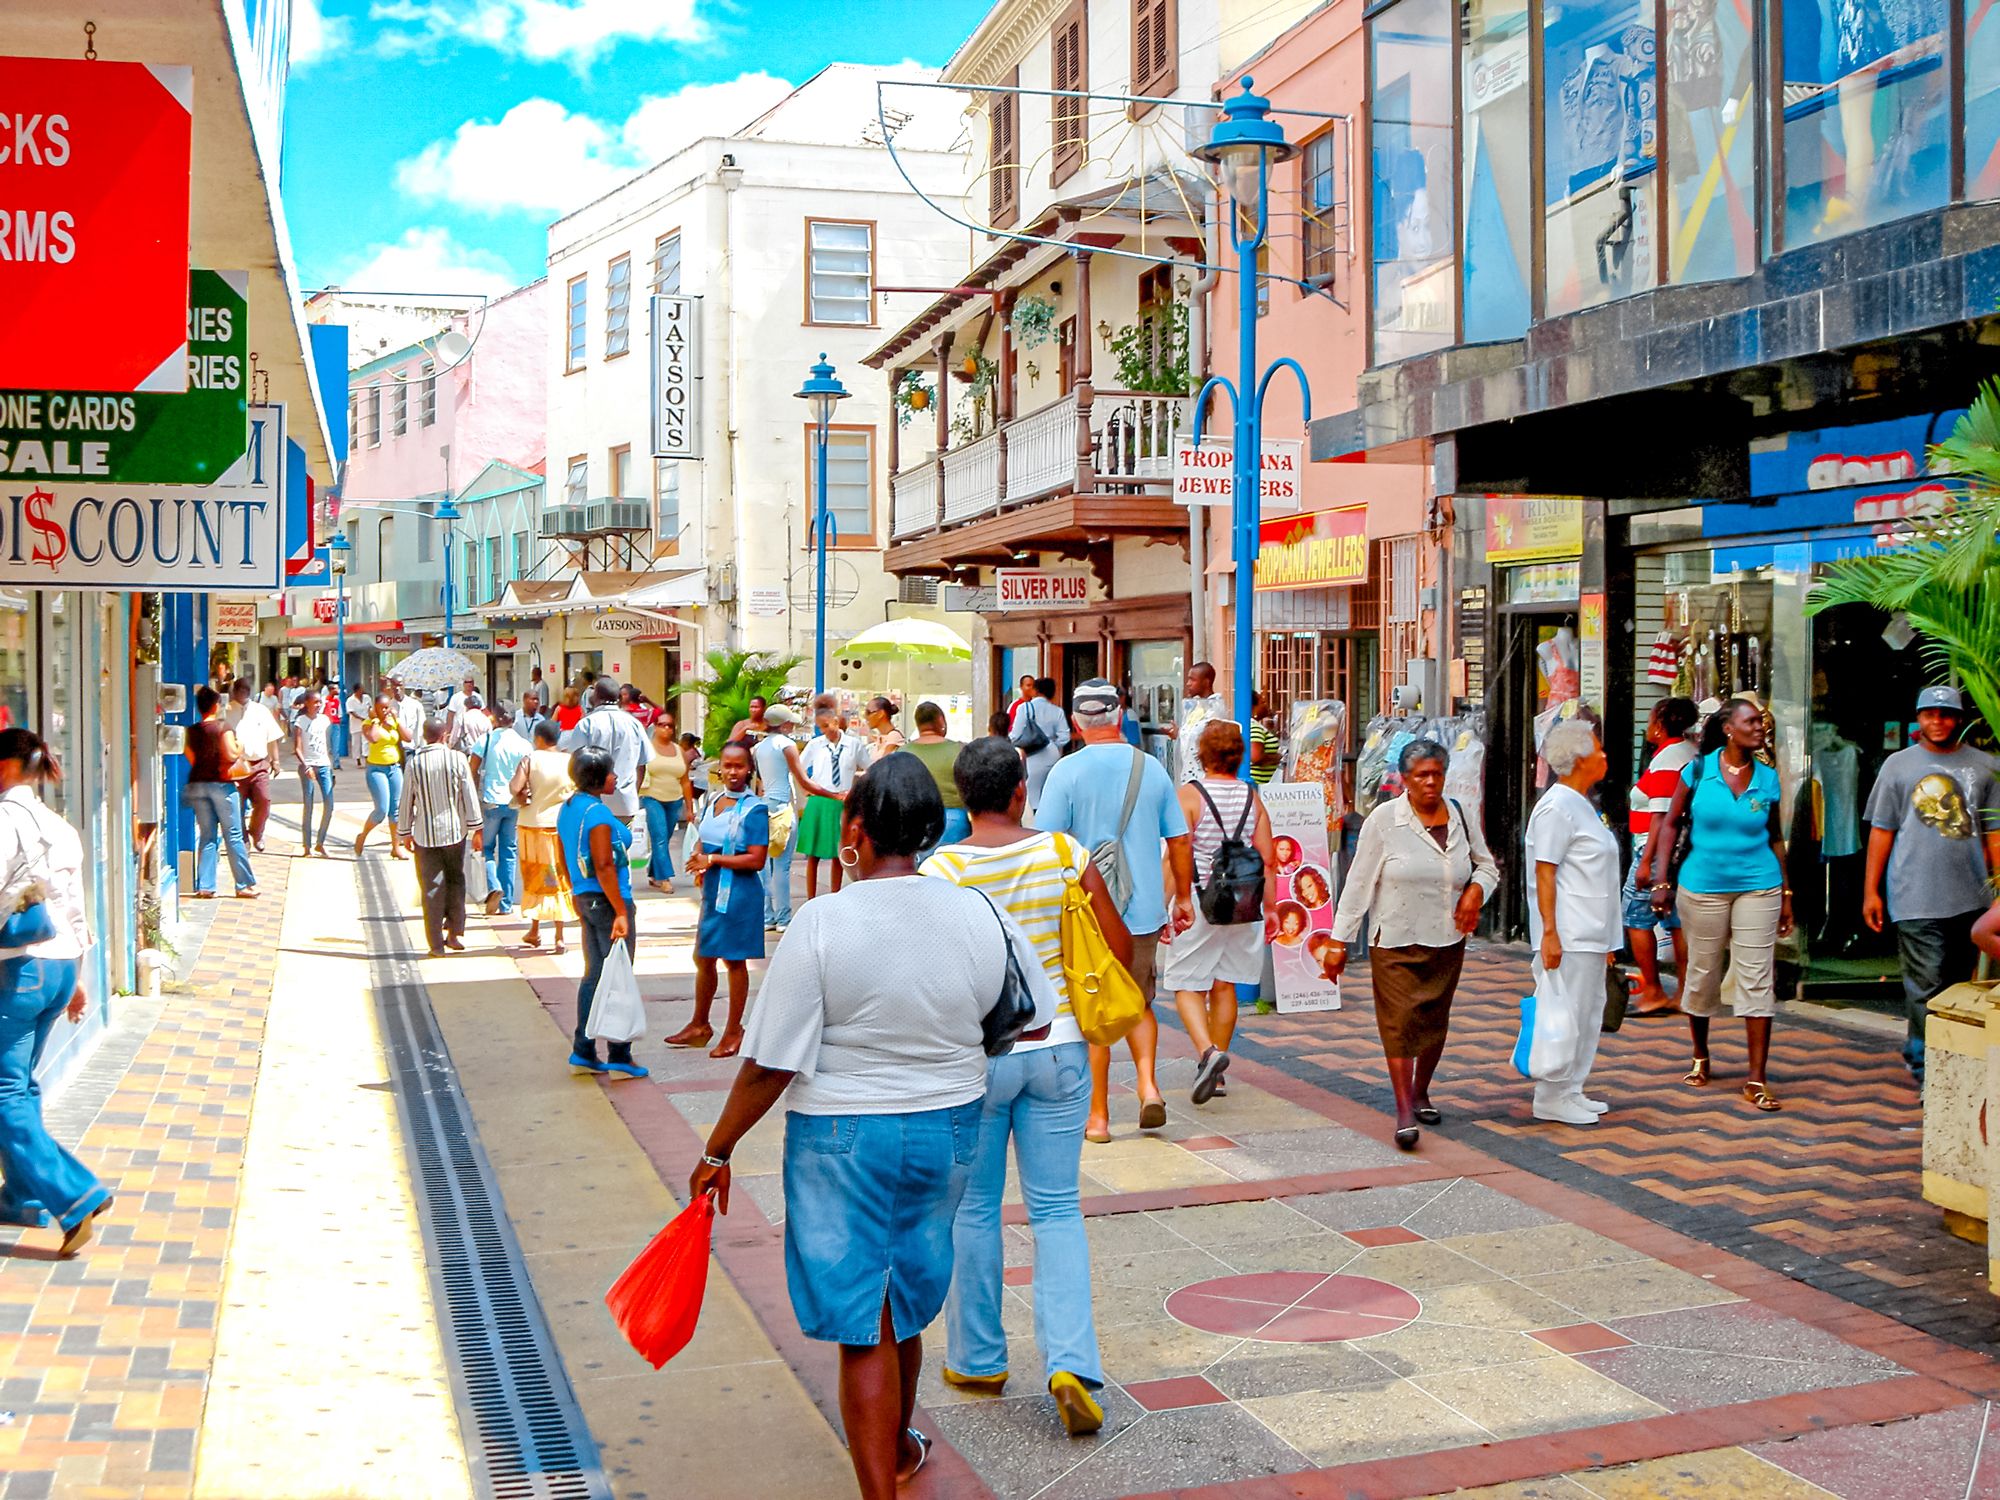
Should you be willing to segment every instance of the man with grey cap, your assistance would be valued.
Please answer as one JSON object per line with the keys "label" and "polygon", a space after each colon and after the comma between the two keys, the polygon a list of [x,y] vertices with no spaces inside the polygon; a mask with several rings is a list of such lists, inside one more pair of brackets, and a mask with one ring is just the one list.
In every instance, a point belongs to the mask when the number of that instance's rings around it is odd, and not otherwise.
{"label": "man with grey cap", "polygon": [[1945,989],[1971,977],[1977,955],[1970,938],[1971,925],[1990,903],[1987,877],[2000,869],[2000,786],[1993,757],[1958,742],[1965,718],[1964,702],[1957,688],[1931,685],[1917,696],[1917,741],[1885,760],[1870,795],[1862,917],[1870,929],[1880,932],[1887,920],[1895,924],[1908,1022],[1904,1058],[1920,1085],[1924,1076],[1924,1029],[1929,1001]]}
{"label": "man with grey cap", "polygon": [[[1076,687],[1071,702],[1082,749],[1058,761],[1049,772],[1031,823],[1037,830],[1068,833],[1089,849],[1116,901],[1133,941],[1132,973],[1150,1007],[1128,1039],[1136,1065],[1141,1128],[1158,1129],[1166,1123],[1166,1113],[1155,1075],[1158,1027],[1150,1008],[1155,988],[1157,948],[1193,923],[1191,834],[1173,782],[1159,762],[1123,741],[1121,697],[1114,683],[1094,678]],[[1109,1142],[1108,1092],[1109,1048],[1091,1047],[1093,1086],[1086,1140]],[[1165,891],[1170,877],[1174,894],[1170,912]]]}

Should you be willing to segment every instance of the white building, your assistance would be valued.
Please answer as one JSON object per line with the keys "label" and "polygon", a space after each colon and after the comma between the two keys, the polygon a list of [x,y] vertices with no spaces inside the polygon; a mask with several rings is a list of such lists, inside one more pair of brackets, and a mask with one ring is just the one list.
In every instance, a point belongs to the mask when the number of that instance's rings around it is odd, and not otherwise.
{"label": "white building", "polygon": [[[840,642],[904,607],[881,563],[889,532],[889,392],[859,362],[881,335],[924,304],[925,294],[882,292],[881,287],[949,287],[965,262],[967,234],[923,203],[897,165],[940,202],[962,198],[968,176],[962,100],[946,91],[897,90],[885,125],[898,150],[885,150],[877,80],[931,77],[915,70],[833,65],[734,133],[701,139],[549,228],[550,358],[545,535],[566,545],[590,586],[515,590],[489,612],[498,629],[540,630],[546,672],[607,671],[656,695],[705,649],[714,646],[813,655],[812,485],[806,408],[795,394],[823,352],[854,394],[839,407],[831,436],[828,491],[838,530],[829,568],[828,642]],[[695,457],[654,460],[651,436],[650,296],[657,293],[694,298],[696,334],[689,414]],[[875,667],[844,672],[830,660],[828,685],[860,693],[903,686]],[[918,672],[919,691],[953,686]]]}

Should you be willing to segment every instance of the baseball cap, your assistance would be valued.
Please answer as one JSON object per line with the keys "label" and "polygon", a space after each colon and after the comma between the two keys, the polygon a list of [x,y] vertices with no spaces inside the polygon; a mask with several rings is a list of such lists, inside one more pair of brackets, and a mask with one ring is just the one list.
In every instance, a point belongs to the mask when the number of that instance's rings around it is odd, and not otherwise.
{"label": "baseball cap", "polygon": [[797,715],[782,705],[771,705],[765,710],[764,721],[767,725],[786,727],[798,724],[800,721]]}
{"label": "baseball cap", "polygon": [[1121,698],[1118,688],[1106,679],[1094,678],[1085,681],[1077,686],[1072,695],[1072,708],[1080,714],[1101,715],[1117,711],[1121,706]]}
{"label": "baseball cap", "polygon": [[1919,712],[1928,709],[1939,709],[1963,715],[1964,705],[1962,696],[1956,688],[1944,685],[1934,685],[1923,688],[1917,698],[1916,707]]}

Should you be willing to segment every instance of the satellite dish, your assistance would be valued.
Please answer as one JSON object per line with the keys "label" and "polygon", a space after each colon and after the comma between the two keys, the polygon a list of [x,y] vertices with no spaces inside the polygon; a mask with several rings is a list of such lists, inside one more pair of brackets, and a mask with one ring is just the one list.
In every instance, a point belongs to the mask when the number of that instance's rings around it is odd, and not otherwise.
{"label": "satellite dish", "polygon": [[458,365],[470,354],[472,345],[465,335],[455,330],[447,330],[438,336],[433,345],[435,355],[443,369]]}

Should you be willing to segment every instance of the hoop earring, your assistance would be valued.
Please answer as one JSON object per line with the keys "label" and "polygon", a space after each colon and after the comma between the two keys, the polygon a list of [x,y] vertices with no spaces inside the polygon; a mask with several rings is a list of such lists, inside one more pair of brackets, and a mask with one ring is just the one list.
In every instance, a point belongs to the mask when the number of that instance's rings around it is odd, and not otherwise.
{"label": "hoop earring", "polygon": [[852,869],[858,866],[858,851],[855,847],[842,845],[839,850],[837,856],[839,864],[844,868]]}

